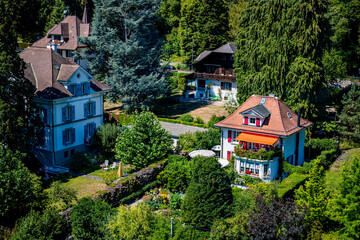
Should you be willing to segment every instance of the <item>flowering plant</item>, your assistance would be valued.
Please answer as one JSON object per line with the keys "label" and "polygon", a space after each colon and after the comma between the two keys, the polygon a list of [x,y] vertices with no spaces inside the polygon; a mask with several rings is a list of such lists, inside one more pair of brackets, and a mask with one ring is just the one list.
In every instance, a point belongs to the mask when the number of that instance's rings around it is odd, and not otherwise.
{"label": "flowering plant", "polygon": [[245,173],[247,174],[251,174],[251,171],[250,170],[246,170]]}

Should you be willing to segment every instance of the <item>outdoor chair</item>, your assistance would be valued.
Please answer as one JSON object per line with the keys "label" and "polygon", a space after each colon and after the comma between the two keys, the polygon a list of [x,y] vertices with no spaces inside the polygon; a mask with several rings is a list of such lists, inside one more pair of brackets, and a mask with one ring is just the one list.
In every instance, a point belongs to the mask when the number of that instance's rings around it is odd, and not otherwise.
{"label": "outdoor chair", "polygon": [[113,162],[112,166],[110,166],[110,169],[112,169],[116,167],[116,162]]}

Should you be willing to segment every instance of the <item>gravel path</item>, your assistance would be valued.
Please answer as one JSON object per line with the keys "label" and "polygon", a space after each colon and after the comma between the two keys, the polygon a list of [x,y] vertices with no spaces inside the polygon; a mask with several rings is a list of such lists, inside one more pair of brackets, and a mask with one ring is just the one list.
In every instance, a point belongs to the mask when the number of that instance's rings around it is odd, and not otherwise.
{"label": "gravel path", "polygon": [[74,176],[79,176],[88,178],[97,180],[101,180],[102,179],[98,176],[89,175],[81,173],[73,172],[74,171],[69,171],[69,175],[70,174]]}

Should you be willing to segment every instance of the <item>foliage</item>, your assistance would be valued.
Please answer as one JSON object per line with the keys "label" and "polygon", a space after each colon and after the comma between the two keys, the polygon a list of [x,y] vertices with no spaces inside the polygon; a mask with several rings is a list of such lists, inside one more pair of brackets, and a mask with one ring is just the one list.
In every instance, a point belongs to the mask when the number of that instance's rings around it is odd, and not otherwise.
{"label": "foliage", "polygon": [[186,196],[182,208],[182,217],[184,222],[191,225],[201,227],[210,227],[215,219],[224,218],[231,216],[233,199],[230,186],[230,182],[224,169],[222,169],[216,158],[197,157],[193,159],[194,165],[192,172],[192,176],[190,184],[186,192]]}
{"label": "foliage", "polygon": [[327,150],[325,151],[334,150],[338,150],[339,146],[339,144],[337,140],[331,139],[326,139],[312,138],[308,141],[306,141],[305,146],[306,148],[310,148],[311,154],[312,157],[316,157],[321,154],[321,152]]}
{"label": "foliage", "polygon": [[179,120],[175,119],[159,118],[157,119],[160,121],[174,123],[175,123],[186,125],[199,127],[206,128],[208,127],[204,124],[200,124],[191,122],[186,122]]}
{"label": "foliage", "polygon": [[337,82],[336,81],[336,79],[340,78],[340,79],[344,77],[346,73],[346,63],[344,62],[343,61],[342,57],[339,52],[335,52],[337,50],[333,49],[329,52],[328,50],[324,53],[322,61],[324,65],[324,75],[326,82],[331,83]]}
{"label": "foliage", "polygon": [[227,117],[223,116],[220,116],[212,115],[207,125],[208,128],[212,128],[214,125],[215,124],[225,119]]}
{"label": "foliage", "polygon": [[115,155],[114,150],[117,136],[123,131],[117,125],[113,124],[105,124],[102,126],[100,125],[97,129],[92,139],[93,143],[93,145],[100,153],[106,157],[110,158],[114,156]]}
{"label": "foliage", "polygon": [[278,149],[267,151],[264,149],[260,149],[256,152],[252,150],[247,150],[242,148],[242,143],[238,143],[240,144],[236,146],[234,150],[237,157],[245,157],[251,159],[271,160],[277,157],[281,157],[283,154],[281,150],[282,149]]}
{"label": "foliage", "polygon": [[120,178],[117,182],[112,184],[113,187],[106,188],[105,190],[99,192],[92,197],[95,199],[100,199],[106,201],[113,206],[118,205],[120,201],[127,197],[131,194],[135,192],[145,188],[147,185],[156,180],[156,176],[163,170],[166,165],[167,161],[162,161],[151,165],[145,168],[126,177]]}
{"label": "foliage", "polygon": [[184,157],[173,155],[168,156],[168,164],[163,171],[159,173],[157,177],[159,184],[163,185],[167,189],[168,189],[172,192],[185,192],[189,184],[191,177],[191,162]]}
{"label": "foliage", "polygon": [[68,186],[64,184],[63,185],[60,181],[56,181],[51,184],[51,185],[48,192],[48,197],[50,201],[50,206],[54,206],[58,211],[63,211],[69,208],[77,201],[76,192],[75,190]]}
{"label": "foliage", "polygon": [[306,233],[307,227],[303,224],[303,220],[306,215],[306,211],[300,207],[295,204],[292,200],[288,199],[284,200],[275,198],[269,203],[259,194],[256,198],[256,203],[253,212],[249,217],[249,230],[252,236],[258,239],[301,239]]}
{"label": "foliage", "polygon": [[50,5],[49,9],[45,9],[50,12],[47,15],[44,32],[45,34],[54,26],[58,24],[62,21],[64,17],[63,12],[66,8],[65,9],[65,4],[64,0],[56,0]]}
{"label": "foliage", "polygon": [[236,1],[231,1],[229,4],[229,37],[232,42],[234,42],[235,41],[239,31],[239,21],[243,10],[246,4],[246,1],[244,0],[234,0]]}
{"label": "foliage", "polygon": [[25,155],[18,152],[13,152],[5,148],[0,147],[0,151],[0,218],[11,224],[15,220],[29,212],[31,208],[39,208],[42,206],[43,194],[40,178],[28,170],[21,161],[25,158]]}
{"label": "foliage", "polygon": [[190,151],[194,149],[210,149],[214,146],[220,144],[220,138],[221,132],[217,129],[212,129],[214,128],[210,129],[206,130],[208,131],[198,132],[200,131],[193,133],[180,134],[179,139],[179,144],[181,149],[185,151]]}
{"label": "foliage", "polygon": [[339,129],[342,136],[347,138],[350,141],[356,142],[360,142],[360,88],[356,83],[353,83],[349,92],[343,96],[341,113],[339,117],[341,124]]}
{"label": "foliage", "polygon": [[341,236],[351,239],[360,239],[359,227],[360,228],[360,189],[359,190],[360,182],[360,155],[354,155],[348,165],[343,166],[340,185],[340,194],[335,200],[336,202],[335,209],[331,209],[337,217],[337,220],[344,226],[340,231]]}
{"label": "foliage", "polygon": [[104,79],[107,84],[112,87],[112,91],[109,96],[113,102],[120,100],[127,110],[131,111],[143,105],[145,101],[151,100],[160,95],[165,91],[165,78],[161,76],[160,61],[160,44],[157,32],[154,28],[154,22],[160,1],[144,0],[127,0],[123,1],[117,0],[94,0],[95,8],[94,18],[92,24],[92,32],[90,37],[80,38],[79,42],[90,47],[85,49],[81,52],[89,59],[88,65],[89,69],[100,79]]}
{"label": "foliage", "polygon": [[165,74],[167,84],[171,85],[170,86],[170,90],[173,92],[177,90],[183,90],[185,87],[186,83],[186,79],[183,76],[187,73],[171,72],[167,72],[166,75]]}
{"label": "foliage", "polygon": [[119,123],[122,127],[126,127],[132,124],[133,119],[133,115],[125,114],[118,114],[118,125]]}
{"label": "foliage", "polygon": [[15,228],[15,232],[10,239],[38,239],[42,240],[55,239],[64,239],[66,234],[65,227],[65,223],[62,218],[62,217],[56,209],[52,208],[46,208],[43,213],[36,211],[32,210],[24,217],[17,221]]}
{"label": "foliage", "polygon": [[120,201],[121,204],[127,204],[142,196],[148,191],[151,189],[156,187],[157,185],[157,181],[154,181],[144,186],[141,190],[134,192],[126,197],[122,198]]}
{"label": "foliage", "polygon": [[333,162],[336,158],[338,156],[338,152],[336,150],[332,149],[333,150],[326,151],[322,151],[321,155],[319,155],[316,159],[320,161],[320,164],[325,168],[323,169],[328,169]]}
{"label": "foliage", "polygon": [[278,182],[276,181],[274,181],[270,183],[263,182],[253,183],[249,184],[249,186],[253,192],[257,195],[262,195],[262,197],[269,201],[274,198],[278,197]]}
{"label": "foliage", "polygon": [[192,115],[188,114],[185,114],[183,115],[178,118],[178,120],[188,122],[194,122],[194,117]]}
{"label": "foliage", "polygon": [[158,188],[151,190],[148,192],[146,194],[142,199],[146,205],[147,204],[150,208],[151,210],[155,210],[164,209],[168,208],[169,200],[169,192],[167,189],[163,188]]}
{"label": "foliage", "polygon": [[194,121],[196,123],[200,124],[204,124],[204,121],[201,117],[197,116]]}
{"label": "foliage", "polygon": [[169,206],[172,211],[175,212],[179,211],[181,208],[181,206],[183,202],[183,195],[182,195],[178,193],[170,193]]}
{"label": "foliage", "polygon": [[290,175],[294,173],[303,174],[309,174],[311,168],[313,163],[313,161],[308,162],[304,162],[303,166],[295,166],[285,161],[283,161],[283,170],[284,172],[289,174]]}
{"label": "foliage", "polygon": [[324,177],[325,172],[323,166],[321,166],[320,159],[315,159],[313,166],[310,171],[310,175],[309,179],[305,183],[305,187],[301,186],[295,192],[295,201],[298,205],[307,207],[310,213],[306,216],[306,220],[310,223],[323,223],[325,219],[325,214],[326,206],[328,199],[328,193],[326,192],[326,188],[325,184]]}
{"label": "foliage", "polygon": [[121,160],[124,164],[129,164],[139,169],[147,166],[150,164],[165,158],[171,149],[172,143],[171,135],[163,128],[154,114],[148,111],[144,111],[134,117],[134,119],[131,128],[122,132],[118,137],[115,147],[116,157]]}
{"label": "foliage", "polygon": [[191,226],[183,225],[181,225],[175,229],[175,231],[173,239],[175,240],[192,239],[203,240],[208,239],[209,233],[206,231],[201,231]]}
{"label": "foliage", "polygon": [[228,98],[225,104],[225,110],[230,114],[234,113],[239,107],[239,103],[234,99],[230,96],[229,100]]}
{"label": "foliage", "polygon": [[239,31],[236,42],[237,50],[235,57],[236,74],[239,103],[243,103],[247,98],[253,94],[267,95],[272,92],[288,103],[291,108],[301,107],[305,118],[316,116],[321,109],[321,105],[324,88],[323,66],[321,62],[328,35],[326,29],[327,20],[325,16],[326,10],[325,1],[309,1],[305,2],[294,0],[273,0],[269,1],[255,0],[247,3],[240,16]]}
{"label": "foliage", "polygon": [[307,179],[308,181],[309,175],[305,174],[301,174],[296,172],[294,173],[293,173],[282,181],[278,186],[278,196],[281,198],[292,198],[294,195],[294,191],[304,184]]}
{"label": "foliage", "polygon": [[101,178],[104,182],[106,185],[111,186],[112,186],[113,182],[119,178],[118,173],[118,167],[114,168],[116,169],[109,169],[108,171],[104,171],[100,173],[101,177]]}
{"label": "foliage", "polygon": [[111,239],[144,239],[151,234],[152,228],[155,221],[155,217],[154,216],[147,205],[143,204],[137,204],[139,205],[130,208],[124,207],[126,206],[121,206],[117,209],[117,213],[115,215],[106,226],[109,232],[108,237]]}
{"label": "foliage", "polygon": [[181,16],[178,31],[178,37],[180,45],[181,56],[185,57],[186,61],[190,61],[192,49],[195,57],[205,50],[214,49],[224,44],[228,41],[227,34],[229,28],[228,25],[228,11],[226,2],[223,0],[212,0],[208,1],[200,0],[186,0],[181,2]]}
{"label": "foliage", "polygon": [[105,223],[111,212],[111,207],[106,202],[99,200],[93,200],[90,198],[82,198],[74,207],[71,212],[71,224],[72,230],[76,238],[81,239],[103,239],[106,232]]}
{"label": "foliage", "polygon": [[96,166],[97,162],[98,163],[94,155],[90,153],[81,152],[77,152],[73,155],[72,155],[69,163],[70,165],[70,169],[72,169],[74,171],[79,171]]}

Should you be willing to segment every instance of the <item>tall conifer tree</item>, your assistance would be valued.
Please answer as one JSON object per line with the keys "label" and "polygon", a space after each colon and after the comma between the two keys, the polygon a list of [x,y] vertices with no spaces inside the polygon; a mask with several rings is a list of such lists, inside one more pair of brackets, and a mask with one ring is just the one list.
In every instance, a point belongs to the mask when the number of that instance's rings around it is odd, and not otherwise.
{"label": "tall conifer tree", "polygon": [[304,117],[312,117],[317,115],[318,103],[322,101],[324,82],[324,73],[321,61],[324,49],[328,40],[326,32],[327,21],[325,17],[326,9],[325,1],[293,0],[271,0],[267,1],[255,0],[247,3],[240,20],[240,28],[236,44],[238,49],[235,58],[235,62],[239,100],[243,103],[251,94],[264,94],[275,93],[295,109],[299,107],[304,108]]}
{"label": "tall conifer tree", "polygon": [[80,42],[85,44],[90,47],[84,51],[85,55],[90,56],[88,65],[92,72],[99,78],[104,80],[113,90],[110,96],[113,101],[120,100],[129,109],[137,108],[147,100],[154,98],[162,93],[164,89],[164,79],[160,73],[160,46],[157,32],[154,28],[154,24],[159,1],[145,0],[94,0],[95,8],[92,33],[90,37],[81,39]]}

